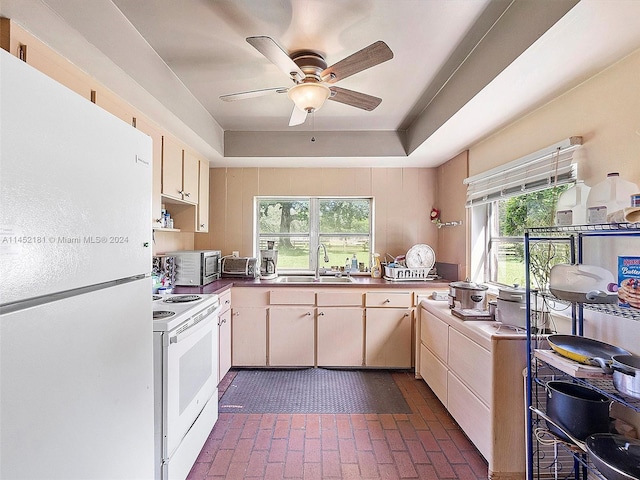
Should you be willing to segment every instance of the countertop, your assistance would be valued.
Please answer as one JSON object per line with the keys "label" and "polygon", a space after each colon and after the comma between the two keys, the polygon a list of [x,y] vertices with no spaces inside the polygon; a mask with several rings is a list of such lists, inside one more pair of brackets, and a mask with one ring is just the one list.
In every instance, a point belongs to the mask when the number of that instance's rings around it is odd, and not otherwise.
{"label": "countertop", "polygon": [[295,289],[306,288],[361,288],[390,289],[419,290],[425,289],[434,290],[439,290],[448,289],[450,281],[443,279],[423,281],[391,281],[380,278],[373,278],[367,275],[353,275],[354,282],[348,283],[295,283],[277,282],[277,279],[270,280],[235,278],[223,278],[205,286],[201,287],[175,286],[174,293],[219,293],[233,286],[241,287],[297,288]]}
{"label": "countertop", "polygon": [[446,301],[438,301],[427,299],[423,299],[420,303],[426,310],[455,329],[472,339],[477,343],[489,350],[491,349],[491,343],[500,340],[515,340],[526,341],[526,333],[524,330],[516,331],[511,327],[505,326],[500,322],[495,321],[463,320],[453,315],[450,310]]}

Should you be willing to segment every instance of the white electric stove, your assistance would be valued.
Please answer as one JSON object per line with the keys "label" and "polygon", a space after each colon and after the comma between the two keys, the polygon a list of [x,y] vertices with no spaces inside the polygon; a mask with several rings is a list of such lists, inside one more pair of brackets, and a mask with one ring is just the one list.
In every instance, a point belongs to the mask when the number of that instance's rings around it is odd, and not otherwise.
{"label": "white electric stove", "polygon": [[185,479],[201,450],[218,417],[217,373],[218,369],[218,314],[220,307],[218,294],[168,294],[153,296],[155,430],[155,478],[161,480]]}

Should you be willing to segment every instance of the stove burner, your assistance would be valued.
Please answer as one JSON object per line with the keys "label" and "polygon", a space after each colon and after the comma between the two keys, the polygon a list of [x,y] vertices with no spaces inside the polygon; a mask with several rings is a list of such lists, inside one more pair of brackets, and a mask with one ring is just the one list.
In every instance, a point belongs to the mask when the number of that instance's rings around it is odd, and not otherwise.
{"label": "stove burner", "polygon": [[169,303],[185,303],[197,301],[203,298],[197,295],[184,295],[182,296],[176,296],[167,298],[164,302]]}
{"label": "stove burner", "polygon": [[171,317],[176,314],[174,313],[176,312],[168,311],[158,311],[154,310],[153,313],[153,319],[155,320],[159,319],[163,319]]}
{"label": "stove burner", "polygon": [[160,300],[162,297],[158,295],[153,295],[153,301]]}

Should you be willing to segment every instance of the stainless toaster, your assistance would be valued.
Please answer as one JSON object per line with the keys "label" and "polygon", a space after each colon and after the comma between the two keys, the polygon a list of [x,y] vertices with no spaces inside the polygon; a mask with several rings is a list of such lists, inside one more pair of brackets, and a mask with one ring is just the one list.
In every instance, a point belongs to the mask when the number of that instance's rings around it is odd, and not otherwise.
{"label": "stainless toaster", "polygon": [[222,260],[221,273],[222,277],[234,277],[255,278],[259,277],[260,271],[258,260],[256,257],[224,257]]}

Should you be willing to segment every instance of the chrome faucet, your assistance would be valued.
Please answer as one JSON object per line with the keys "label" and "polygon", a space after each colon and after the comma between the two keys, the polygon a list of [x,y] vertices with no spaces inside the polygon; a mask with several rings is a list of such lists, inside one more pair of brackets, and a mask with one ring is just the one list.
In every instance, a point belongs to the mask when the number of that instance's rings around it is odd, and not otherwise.
{"label": "chrome faucet", "polygon": [[322,248],[324,252],[324,262],[327,263],[329,262],[329,259],[325,245],[322,243],[320,243],[317,248],[316,255],[317,262],[316,266],[314,279],[315,281],[319,281],[320,276],[319,272],[320,266],[320,261],[318,257],[320,250],[320,248]]}

